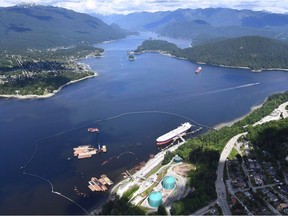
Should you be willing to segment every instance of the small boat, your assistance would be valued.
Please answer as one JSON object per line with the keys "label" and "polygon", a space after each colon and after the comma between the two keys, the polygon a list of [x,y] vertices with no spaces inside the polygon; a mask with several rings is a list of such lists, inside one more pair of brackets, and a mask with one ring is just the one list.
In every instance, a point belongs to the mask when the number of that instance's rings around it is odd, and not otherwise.
{"label": "small boat", "polygon": [[108,152],[107,151],[106,145],[103,145],[101,149],[102,152],[104,153]]}
{"label": "small boat", "polygon": [[87,131],[90,132],[99,132],[99,129],[97,128],[88,128]]}
{"label": "small boat", "polygon": [[134,55],[129,55],[128,59],[131,61],[134,61],[135,59]]}
{"label": "small boat", "polygon": [[195,74],[199,74],[201,72],[202,68],[202,67],[199,66],[195,71]]}

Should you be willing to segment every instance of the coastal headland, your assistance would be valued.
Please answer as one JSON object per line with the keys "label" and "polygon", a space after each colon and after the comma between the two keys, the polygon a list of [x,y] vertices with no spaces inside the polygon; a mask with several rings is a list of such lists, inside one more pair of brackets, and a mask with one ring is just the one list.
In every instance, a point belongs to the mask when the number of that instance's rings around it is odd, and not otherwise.
{"label": "coastal headland", "polygon": [[[280,52],[282,45],[284,46],[284,51],[287,52],[287,49],[285,49],[286,44],[283,44],[277,41],[270,40],[266,38],[260,37],[241,37],[231,40],[226,40],[220,42],[224,45],[221,46],[216,43],[212,43],[208,45],[200,45],[182,49],[178,47],[174,44],[167,41],[150,39],[143,42],[142,45],[138,46],[134,53],[139,54],[146,52],[157,52],[161,54],[188,60],[200,64],[204,64],[222,67],[247,69],[253,72],[260,72],[264,70],[275,70],[288,71],[288,66],[285,60],[278,60],[284,55]],[[248,45],[247,50],[243,49],[243,54],[242,51],[239,55],[239,50],[237,45],[240,41],[244,40],[253,47],[255,43],[255,39],[260,40],[264,44],[269,44],[269,47],[275,48],[275,46],[279,46],[279,49],[276,48],[275,54],[271,55],[271,51],[267,48],[267,52],[261,51],[261,46],[256,47],[251,51]],[[231,58],[232,55],[234,57],[231,59],[237,59],[237,62],[226,60]],[[253,55],[258,57],[251,60],[250,56]],[[227,47],[226,43],[230,45],[228,50],[222,47]],[[269,64],[262,59],[270,59]],[[257,55],[254,53],[255,51]]]}
{"label": "coastal headland", "polygon": [[54,95],[66,86],[88,78],[94,77],[98,74],[90,69],[89,65],[78,62],[82,59],[90,57],[100,57],[104,51],[103,49],[87,46],[72,46],[70,47],[59,47],[54,49],[40,50],[29,50],[21,53],[2,55],[3,59],[0,69],[0,97],[7,98],[28,99],[47,98]]}
{"label": "coastal headland", "polygon": [[84,80],[98,76],[99,75],[95,72],[94,71],[94,75],[90,75],[76,80],[73,80],[61,86],[56,90],[55,90],[51,93],[47,93],[43,95],[35,95],[37,94],[29,95],[20,95],[16,94],[12,95],[0,95],[0,98],[13,99],[43,99],[51,97],[58,93],[60,90],[67,86]]}

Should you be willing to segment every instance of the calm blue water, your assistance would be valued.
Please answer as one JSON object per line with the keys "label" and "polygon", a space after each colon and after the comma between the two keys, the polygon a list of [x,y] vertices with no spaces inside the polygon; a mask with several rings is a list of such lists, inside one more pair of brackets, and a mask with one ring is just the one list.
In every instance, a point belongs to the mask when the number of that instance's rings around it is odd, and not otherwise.
{"label": "calm blue water", "polygon": [[[149,158],[149,154],[158,152],[155,143],[155,138],[176,127],[181,123],[190,119],[206,125],[212,126],[235,119],[249,112],[251,107],[262,103],[269,94],[288,90],[288,73],[279,71],[253,73],[248,70],[204,66],[201,75],[194,75],[195,68],[199,65],[190,62],[152,53],[137,55],[135,61],[127,61],[127,51],[134,49],[145,39],[152,35],[146,34],[122,40],[98,45],[106,49],[102,58],[93,58],[82,60],[99,73],[97,77],[66,87],[56,95],[48,99],[34,100],[0,100],[0,155],[0,214],[83,214],[84,212],[80,207],[65,198],[51,192],[51,186],[44,178],[51,182],[54,190],[70,198],[88,211],[99,204],[107,197],[107,193],[91,193],[87,187],[89,178],[106,173],[115,182],[122,179],[121,172],[132,167]],[[105,144],[108,150],[107,154],[97,155],[90,159],[80,160],[73,157],[73,147],[82,144],[97,144],[96,135],[87,133],[87,127],[99,127],[100,131],[98,139],[101,144]],[[37,150],[33,160],[25,167],[25,171],[41,178],[29,175],[23,175],[20,167],[25,165],[31,158],[37,145]],[[76,194],[74,190],[75,185],[82,192],[89,194],[89,198],[82,197]],[[182,47],[189,46],[189,42],[173,40]],[[103,161],[108,162],[102,166]]]}

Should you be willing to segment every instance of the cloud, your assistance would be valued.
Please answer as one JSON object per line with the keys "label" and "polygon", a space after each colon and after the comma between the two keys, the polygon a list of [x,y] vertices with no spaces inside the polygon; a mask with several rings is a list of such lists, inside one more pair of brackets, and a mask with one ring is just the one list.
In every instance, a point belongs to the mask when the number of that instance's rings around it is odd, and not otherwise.
{"label": "cloud", "polygon": [[[264,10],[279,13],[288,13],[288,4],[286,4],[286,1],[262,0],[224,0],[220,1],[212,0],[201,0],[203,1],[195,0],[27,0],[26,3],[34,3],[44,5],[49,5],[61,7],[74,10],[79,12],[90,13],[101,13],[105,14],[110,13],[124,13],[124,14],[141,11],[148,11],[152,12],[159,11],[171,10],[175,10],[179,8],[191,8],[193,9],[198,8],[219,7],[239,9]],[[0,6],[4,7],[9,6],[21,3],[24,0],[0,0]]]}

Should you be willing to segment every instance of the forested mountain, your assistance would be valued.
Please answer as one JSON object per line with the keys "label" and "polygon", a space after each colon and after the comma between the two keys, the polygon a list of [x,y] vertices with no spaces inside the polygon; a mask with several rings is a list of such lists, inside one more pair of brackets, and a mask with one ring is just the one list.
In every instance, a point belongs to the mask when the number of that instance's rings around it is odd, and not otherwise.
{"label": "forested mountain", "polygon": [[163,18],[163,16],[170,13],[170,11],[168,12],[157,12],[153,13],[149,12],[137,12],[125,15],[121,14],[102,15],[100,14],[90,14],[97,17],[104,21],[106,23],[110,24],[114,23],[118,24],[122,28],[134,31],[150,30],[145,27],[148,23],[152,23]]}
{"label": "forested mountain", "polygon": [[126,33],[125,31],[106,24],[98,18],[85,14],[75,12],[71,10],[49,6],[31,5],[23,4],[18,6],[0,8],[0,40],[1,50],[6,49],[49,48],[59,46],[67,46],[82,43],[90,44],[108,40],[117,39],[125,37]]}
{"label": "forested mountain", "polygon": [[77,64],[76,61],[87,56],[99,56],[104,51],[91,45],[104,41],[124,38],[128,32],[115,25],[108,25],[99,19],[88,15],[57,7],[23,4],[12,7],[0,8],[0,81],[1,89],[0,94],[6,96],[12,95],[16,96],[31,95],[47,95],[51,94],[67,83],[93,75],[94,73],[84,66]]}
{"label": "forested mountain", "polygon": [[288,44],[283,42],[271,39],[258,36],[247,36],[243,37],[228,39],[216,43],[212,43],[206,44],[184,49],[182,54],[189,59],[198,62],[204,62],[210,64],[217,65],[221,65],[241,67],[248,67],[253,70],[267,69],[276,68],[288,69]]}
{"label": "forested mountain", "polygon": [[173,11],[169,11],[152,13],[146,12],[138,13],[134,13],[126,15],[117,15],[101,16],[101,19],[108,23],[116,23],[123,28],[141,31],[145,30],[154,31],[160,35],[173,37],[190,39],[195,44],[197,44],[213,40],[217,40],[234,37],[249,36],[255,35],[284,40],[288,39],[288,14],[275,14],[263,11],[240,10],[219,8],[207,8],[205,9],[180,9]]}
{"label": "forested mountain", "polygon": [[200,62],[215,65],[221,65],[235,67],[247,67],[252,70],[271,69],[275,68],[284,69],[288,69],[288,43],[258,36],[246,36],[244,37],[234,38],[192,47],[183,49],[178,48],[177,46],[166,41],[158,40],[150,40],[144,41],[142,45],[137,48],[134,52],[155,51],[163,51],[169,53],[178,57],[182,57],[194,62]]}

